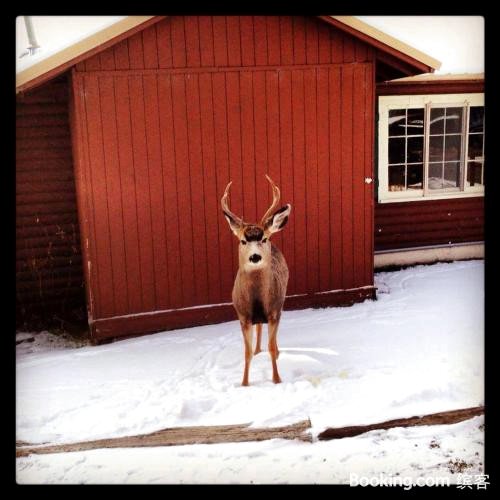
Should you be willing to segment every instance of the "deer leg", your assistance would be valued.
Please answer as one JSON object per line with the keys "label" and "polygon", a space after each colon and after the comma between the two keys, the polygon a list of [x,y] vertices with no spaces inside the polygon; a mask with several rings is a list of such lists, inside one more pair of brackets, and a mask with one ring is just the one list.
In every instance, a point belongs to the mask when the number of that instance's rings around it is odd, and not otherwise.
{"label": "deer leg", "polygon": [[256,326],[256,332],[257,336],[256,345],[255,349],[254,354],[255,355],[261,352],[261,345],[262,327],[262,323],[257,323]]}
{"label": "deer leg", "polygon": [[279,353],[277,345],[277,333],[279,324],[279,320],[271,320],[270,318],[268,325],[269,338],[268,341],[268,347],[270,354],[272,363],[273,375],[273,382],[276,384],[281,382],[277,366],[277,360]]}
{"label": "deer leg", "polygon": [[241,322],[241,327],[243,335],[244,344],[245,350],[245,362],[244,373],[242,382],[242,386],[248,386],[249,384],[248,380],[249,376],[249,372],[250,364],[253,354],[252,353],[252,322]]}

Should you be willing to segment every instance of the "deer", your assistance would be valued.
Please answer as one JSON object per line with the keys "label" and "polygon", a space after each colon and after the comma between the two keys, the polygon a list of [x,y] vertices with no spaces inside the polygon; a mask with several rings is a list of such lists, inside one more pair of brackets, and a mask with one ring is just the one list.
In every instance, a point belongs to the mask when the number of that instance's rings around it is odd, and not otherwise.
{"label": "deer", "polygon": [[[291,209],[290,203],[277,209],[280,199],[280,190],[267,174],[265,175],[271,186],[273,194],[272,202],[259,223],[248,223],[233,213],[228,206],[228,196],[232,181],[228,182],[221,200],[222,210],[231,230],[239,242],[238,252],[239,264],[232,292],[232,301],[240,323],[244,343],[245,361],[242,386],[248,386],[250,364],[253,356],[261,352],[262,324],[268,324],[268,347],[272,364],[272,379],[275,384],[281,383],[277,365],[279,354],[277,342],[277,334],[285,298],[289,275],[287,263],[281,251],[270,241],[270,237],[284,228],[287,223]],[[252,351],[253,339],[253,325],[256,325],[257,337],[255,351]]]}

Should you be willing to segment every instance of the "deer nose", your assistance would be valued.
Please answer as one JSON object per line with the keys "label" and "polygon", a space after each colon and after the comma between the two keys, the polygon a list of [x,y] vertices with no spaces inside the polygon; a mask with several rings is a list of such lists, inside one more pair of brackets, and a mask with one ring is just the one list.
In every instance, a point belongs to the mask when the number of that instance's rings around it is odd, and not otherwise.
{"label": "deer nose", "polygon": [[250,256],[249,259],[252,263],[256,263],[260,261],[262,258],[261,256],[257,254],[254,254]]}

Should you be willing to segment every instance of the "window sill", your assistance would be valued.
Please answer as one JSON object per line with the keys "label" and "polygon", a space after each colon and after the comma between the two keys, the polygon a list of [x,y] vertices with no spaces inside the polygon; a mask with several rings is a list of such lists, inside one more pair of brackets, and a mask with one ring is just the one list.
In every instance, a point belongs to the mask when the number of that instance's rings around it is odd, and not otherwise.
{"label": "window sill", "polygon": [[417,201],[428,201],[448,199],[457,199],[475,197],[484,197],[484,189],[483,191],[473,192],[456,192],[442,193],[434,195],[424,196],[422,194],[415,196],[401,196],[402,193],[396,193],[400,196],[388,196],[388,193],[384,194],[384,197],[378,197],[378,203],[384,204],[387,203],[412,202]]}

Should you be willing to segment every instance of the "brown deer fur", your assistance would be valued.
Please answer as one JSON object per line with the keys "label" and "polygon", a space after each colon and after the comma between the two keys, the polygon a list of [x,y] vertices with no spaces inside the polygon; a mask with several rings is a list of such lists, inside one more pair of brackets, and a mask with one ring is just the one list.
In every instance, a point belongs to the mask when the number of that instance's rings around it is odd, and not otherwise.
{"label": "brown deer fur", "polygon": [[[291,208],[289,204],[276,211],[280,195],[279,190],[272,180],[266,176],[273,189],[273,202],[259,224],[246,223],[230,211],[226,201],[231,183],[229,183],[221,200],[222,209],[232,231],[239,240],[239,267],[235,280],[232,295],[233,303],[239,319],[244,339],[245,353],[245,366],[242,385],[249,385],[248,379],[250,363],[253,355],[261,351],[262,323],[268,323],[268,346],[271,357],[274,383],[281,382],[276,363],[279,354],[276,337],[286,293],[289,273],[285,259],[280,250],[269,241],[269,237],[274,233],[279,231],[286,225]],[[256,325],[257,341],[255,352],[252,352],[252,332],[254,323]]]}

